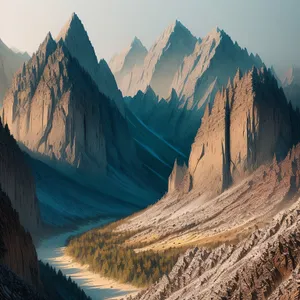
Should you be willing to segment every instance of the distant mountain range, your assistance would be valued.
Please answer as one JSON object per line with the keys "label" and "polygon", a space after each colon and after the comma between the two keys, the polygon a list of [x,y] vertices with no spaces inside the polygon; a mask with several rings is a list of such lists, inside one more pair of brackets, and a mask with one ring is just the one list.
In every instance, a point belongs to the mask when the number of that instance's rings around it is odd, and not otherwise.
{"label": "distant mountain range", "polygon": [[[232,80],[238,69],[244,72],[249,70],[254,66],[261,68],[263,64],[259,56],[249,55],[246,49],[242,49],[238,44],[233,42],[225,32],[217,28],[213,29],[205,38],[197,40],[181,23],[177,22],[166,30],[151,49],[144,61],[144,65],[140,68],[140,72],[145,76],[154,70],[153,80],[143,81],[143,85],[138,82],[142,82],[134,78],[136,70],[131,71],[127,76],[131,77],[130,82],[137,88],[132,93],[120,86],[123,93],[127,96],[128,107],[146,124],[168,141],[178,147],[188,156],[190,148],[200,124],[206,105],[212,102],[218,90]],[[155,79],[157,70],[162,70],[169,75]],[[164,93],[160,93],[155,81],[167,88]],[[168,70],[169,62],[176,70]],[[182,48],[177,45],[190,45]],[[143,100],[142,92],[147,96]],[[173,62],[174,54],[176,58],[176,63]],[[157,60],[151,59],[155,56]],[[136,93],[139,88],[140,92]]]}
{"label": "distant mountain range", "polygon": [[0,38],[0,108],[2,105],[2,103],[5,92],[7,91],[10,86],[11,81],[15,72],[22,66],[22,64],[30,59],[30,57],[26,51],[25,53],[17,52],[17,53],[4,44],[4,43]]}

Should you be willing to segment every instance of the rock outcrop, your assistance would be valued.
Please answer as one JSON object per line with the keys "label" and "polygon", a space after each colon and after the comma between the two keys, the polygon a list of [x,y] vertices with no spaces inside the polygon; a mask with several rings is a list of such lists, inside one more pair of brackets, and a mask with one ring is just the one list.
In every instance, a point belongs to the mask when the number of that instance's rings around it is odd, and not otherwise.
{"label": "rock outcrop", "polygon": [[181,164],[183,165],[178,164],[178,162],[176,158],[172,172],[169,177],[168,188],[168,192],[171,193],[177,189],[179,187],[182,182],[187,171],[187,167],[185,163]]}
{"label": "rock outcrop", "polygon": [[164,98],[168,97],[173,78],[184,57],[192,53],[194,49],[197,39],[191,34],[189,30],[178,21],[176,21],[168,27],[151,48],[144,60],[143,66],[135,66],[130,74],[124,77],[120,86],[121,90],[125,96],[134,96],[140,89],[143,93],[149,85],[151,86],[154,91],[159,97]]}
{"label": "rock outcrop", "polygon": [[97,86],[90,76],[70,53],[62,39],[57,44],[52,38],[50,33],[46,38],[32,58],[15,76],[12,85],[5,98],[2,113],[3,122],[8,125],[16,140],[32,152],[61,163],[92,172],[101,173],[106,173],[108,164],[118,169],[130,169],[134,164],[134,145],[129,132],[126,121],[117,108],[114,102],[110,101],[105,95],[100,93]]}
{"label": "rock outcrop", "polygon": [[64,26],[56,39],[57,43],[61,39],[62,39],[72,56],[77,59],[82,67],[90,74],[92,78],[96,83],[101,93],[102,93],[114,101],[123,116],[124,114],[124,107],[122,99],[122,95],[117,86],[116,81],[112,73],[107,64],[104,60],[100,60],[99,65],[98,63],[96,54],[91,42],[90,41],[87,33],[81,21],[77,15],[74,12],[71,17]]}
{"label": "rock outcrop", "polygon": [[29,55],[26,53],[16,53],[5,45],[3,41],[0,38],[0,108],[2,105],[2,101],[5,94],[8,89],[9,89],[11,81],[15,72],[22,66],[22,64],[30,59]]}
{"label": "rock outcrop", "polygon": [[10,198],[13,208],[16,209],[19,214],[22,225],[32,233],[37,233],[41,228],[41,222],[38,201],[36,195],[35,184],[33,175],[29,166],[25,160],[24,155],[11,135],[7,126],[3,127],[0,120],[0,184],[1,188]]}
{"label": "rock outcrop", "polygon": [[109,63],[110,68],[114,75],[118,84],[121,88],[123,85],[123,81],[124,77],[128,75],[132,71],[134,67],[141,67],[148,52],[147,50],[140,40],[136,36],[130,45],[130,46],[125,49],[120,53],[113,56]]}
{"label": "rock outcrop", "polygon": [[229,83],[228,87],[217,94],[212,107],[208,105],[191,151],[189,162],[189,172],[193,179],[193,184],[196,189],[199,184],[203,192],[213,186],[217,193],[221,193],[234,182],[240,180],[256,168],[264,163],[272,160],[274,155],[278,158],[283,158],[292,146],[295,139],[291,119],[294,118],[282,90],[278,88],[276,80],[269,71],[264,68],[260,70],[254,68],[244,76],[238,71],[232,83]]}
{"label": "rock outcrop", "polygon": [[293,67],[288,70],[283,80],[282,85],[284,89],[284,91],[288,101],[290,101],[295,108],[299,108],[300,110],[300,68]]}

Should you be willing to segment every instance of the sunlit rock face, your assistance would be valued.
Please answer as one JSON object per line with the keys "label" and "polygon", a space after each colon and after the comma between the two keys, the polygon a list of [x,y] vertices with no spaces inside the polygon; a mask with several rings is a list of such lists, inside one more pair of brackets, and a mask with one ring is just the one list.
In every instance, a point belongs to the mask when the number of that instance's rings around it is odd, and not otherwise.
{"label": "sunlit rock face", "polygon": [[5,45],[3,41],[0,38],[0,108],[2,105],[3,98],[7,90],[9,89],[11,81],[15,72],[22,66],[22,64],[30,59],[30,57],[26,52],[24,53],[16,53]]}
{"label": "sunlit rock face", "polygon": [[106,174],[108,162],[115,168],[125,168],[134,163],[134,146],[127,127],[126,121],[117,108],[114,102],[110,101],[105,95],[100,93],[97,86],[91,77],[71,54],[61,39],[57,44],[53,39],[49,33],[46,38],[32,58],[15,76],[11,88],[5,97],[2,114],[3,122],[8,125],[14,137],[30,151],[77,168]]}
{"label": "sunlit rock face", "polygon": [[36,194],[34,178],[30,169],[25,160],[24,155],[11,135],[7,126],[4,128],[0,121],[0,184],[2,191],[6,193],[10,199],[13,208],[19,213],[21,224],[32,233],[38,233],[41,228],[40,213]]}
{"label": "sunlit rock face", "polygon": [[80,64],[91,76],[96,83],[101,93],[102,93],[115,102],[121,114],[125,114],[122,95],[117,86],[117,84],[113,74],[107,64],[103,59],[98,63],[95,51],[83,24],[77,15],[74,12],[71,17],[64,26],[56,39],[57,43],[61,39],[63,40],[71,55],[78,60]]}
{"label": "sunlit rock face", "polygon": [[178,21],[168,27],[151,48],[144,60],[143,66],[135,66],[131,73],[128,74],[124,79],[120,88],[125,96],[133,96],[140,90],[144,92],[149,85],[151,86],[155,93],[161,97],[168,98],[170,89],[173,78],[178,68],[182,62],[185,56],[191,54],[194,49],[197,39],[191,34],[189,30]]}
{"label": "sunlit rock face", "polygon": [[122,87],[124,78],[136,67],[141,67],[148,52],[147,50],[140,40],[136,36],[130,45],[130,46],[125,49],[119,53],[113,56],[109,63],[109,65],[115,77],[119,87]]}
{"label": "sunlit rock face", "polygon": [[203,190],[212,187],[219,193],[230,186],[233,181],[239,180],[265,162],[271,161],[275,155],[280,158],[284,157],[297,138],[292,126],[295,113],[287,103],[282,90],[278,88],[276,79],[264,68],[260,70],[254,68],[242,77],[239,71],[231,84],[217,94],[211,109],[208,105],[191,151],[189,162],[189,172],[192,177],[194,187],[200,186]]}

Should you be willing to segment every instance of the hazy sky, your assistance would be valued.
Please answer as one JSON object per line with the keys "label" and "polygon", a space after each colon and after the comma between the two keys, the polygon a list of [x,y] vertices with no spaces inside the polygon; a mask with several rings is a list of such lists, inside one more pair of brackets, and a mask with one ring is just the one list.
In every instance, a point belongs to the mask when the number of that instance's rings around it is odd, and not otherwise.
{"label": "hazy sky", "polygon": [[77,13],[83,22],[97,53],[99,59],[103,57],[109,60],[113,54],[128,45],[134,36],[138,36],[148,48],[167,26],[177,18],[195,35],[203,38],[213,27],[217,26],[224,30],[243,47],[247,47],[249,51],[259,54],[268,66],[285,67],[289,65],[300,65],[300,0],[0,0],[0,38],[7,44],[33,53],[49,31],[55,36],[73,12]]}

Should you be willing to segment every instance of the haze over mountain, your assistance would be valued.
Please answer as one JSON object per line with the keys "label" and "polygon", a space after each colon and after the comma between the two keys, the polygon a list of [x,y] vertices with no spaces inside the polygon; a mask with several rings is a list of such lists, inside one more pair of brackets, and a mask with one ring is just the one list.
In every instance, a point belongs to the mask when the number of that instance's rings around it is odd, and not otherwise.
{"label": "haze over mountain", "polygon": [[26,52],[24,53],[16,53],[5,45],[1,38],[0,39],[0,108],[2,105],[2,103],[5,92],[7,91],[9,87],[14,74],[22,65],[22,64],[30,59],[30,57]]}
{"label": "haze over mountain", "polygon": [[282,81],[282,85],[284,89],[285,94],[288,100],[292,103],[294,107],[296,107],[300,108],[300,68],[295,67],[291,67],[286,73]]}
{"label": "haze over mountain", "polygon": [[148,52],[147,50],[140,40],[136,36],[130,45],[130,46],[118,54],[114,55],[110,61],[109,65],[117,81],[118,86],[122,86],[124,77],[132,71],[134,67],[141,67]]}
{"label": "haze over mountain", "polygon": [[[203,115],[204,109],[208,103],[212,102],[217,92],[222,86],[226,86],[229,80],[232,80],[238,69],[244,72],[249,70],[254,66],[259,68],[263,66],[261,59],[253,54],[249,55],[246,49],[241,49],[239,45],[233,42],[229,36],[222,30],[215,28],[202,40],[198,40],[192,53],[182,58],[181,64],[173,75],[172,83],[169,86],[168,97],[159,101],[154,95],[152,101],[148,100],[146,105],[140,100],[141,96],[136,95],[132,99],[128,98],[127,101],[129,108],[146,124],[167,140],[181,149],[188,154]],[[160,82],[166,86],[168,85],[161,77]],[[141,106],[138,111],[136,106]]]}
{"label": "haze over mountain", "polygon": [[144,92],[149,85],[151,86],[155,93],[161,97],[166,97],[169,95],[169,91],[174,75],[185,56],[191,54],[197,40],[183,24],[176,20],[173,24],[170,25],[156,41],[149,51],[145,58],[142,66],[135,66],[132,71],[123,78],[120,87],[121,90],[125,96],[133,96],[140,90]]}

